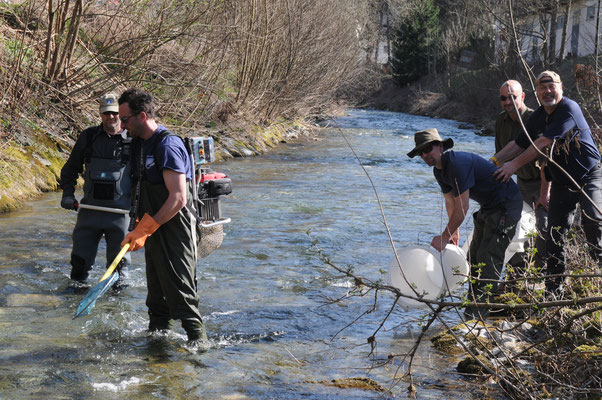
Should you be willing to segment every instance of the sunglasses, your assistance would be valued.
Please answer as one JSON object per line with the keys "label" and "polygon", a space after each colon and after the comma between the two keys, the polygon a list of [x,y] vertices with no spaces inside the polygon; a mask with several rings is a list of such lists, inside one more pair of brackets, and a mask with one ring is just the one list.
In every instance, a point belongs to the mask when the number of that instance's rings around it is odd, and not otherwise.
{"label": "sunglasses", "polygon": [[431,152],[435,143],[433,142],[430,143],[425,146],[425,147],[418,151],[417,152],[418,155],[421,156],[424,154],[429,153]]}
{"label": "sunglasses", "polygon": [[139,114],[141,112],[138,112],[128,116],[120,117],[121,122],[124,124],[126,124],[129,119]]}
{"label": "sunglasses", "polygon": [[109,111],[101,113],[104,115],[109,115],[114,116],[118,115],[118,112],[114,112]]}
{"label": "sunglasses", "polygon": [[501,95],[500,98],[501,101],[505,101],[511,97],[512,99],[516,99],[517,97],[516,95],[512,94],[511,95],[507,97],[508,96]]}

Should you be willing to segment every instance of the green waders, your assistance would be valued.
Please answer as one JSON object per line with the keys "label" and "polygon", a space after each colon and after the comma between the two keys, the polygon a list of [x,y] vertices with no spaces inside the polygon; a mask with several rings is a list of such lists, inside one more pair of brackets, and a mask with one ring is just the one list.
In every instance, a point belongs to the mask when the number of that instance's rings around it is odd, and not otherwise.
{"label": "green waders", "polygon": [[[189,340],[207,340],[205,328],[198,308],[199,298],[197,291],[196,272],[197,250],[200,237],[196,221],[194,217],[187,207],[183,207],[171,220],[160,226],[158,230],[146,240],[145,249],[146,270],[148,291],[146,303],[149,310],[149,330],[153,331],[171,328],[172,319],[180,320]],[[138,216],[147,213],[154,215],[168,198],[167,188],[162,184],[151,185],[146,181],[142,181],[139,211]],[[191,194],[189,189],[188,198],[190,204]]]}
{"label": "green waders", "polygon": [[[480,210],[473,214],[474,222],[474,231],[469,250],[469,261],[471,265],[471,278],[499,280],[504,266],[503,264],[505,252],[513,237],[518,221],[509,219],[504,208],[497,207],[486,210]],[[471,281],[469,292],[469,301],[483,303],[490,302],[498,286],[498,282]],[[470,318],[478,317],[487,318],[489,311],[484,309],[478,310],[473,307],[468,306],[465,311],[465,315]]]}

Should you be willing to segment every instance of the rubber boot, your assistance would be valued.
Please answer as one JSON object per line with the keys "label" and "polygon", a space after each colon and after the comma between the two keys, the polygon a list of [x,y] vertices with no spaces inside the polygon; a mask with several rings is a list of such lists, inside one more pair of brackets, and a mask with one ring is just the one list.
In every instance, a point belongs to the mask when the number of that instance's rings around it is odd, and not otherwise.
{"label": "rubber boot", "polygon": [[85,259],[77,255],[73,254],[71,256],[71,264],[72,268],[70,276],[71,279],[80,283],[86,283],[91,267],[86,268],[86,264]]}
{"label": "rubber boot", "polygon": [[182,326],[186,332],[188,337],[188,342],[208,342],[208,338],[206,332],[203,322],[201,320],[193,319],[182,319]]}
{"label": "rubber boot", "polygon": [[166,317],[149,316],[150,318],[148,330],[150,332],[165,331],[170,330],[172,329],[173,321],[170,319]]}
{"label": "rubber boot", "polygon": [[118,264],[116,268],[116,270],[119,276],[118,280],[115,283],[112,288],[113,292],[117,293],[129,286],[126,281],[127,275],[125,267],[124,269],[125,261],[123,258]]}

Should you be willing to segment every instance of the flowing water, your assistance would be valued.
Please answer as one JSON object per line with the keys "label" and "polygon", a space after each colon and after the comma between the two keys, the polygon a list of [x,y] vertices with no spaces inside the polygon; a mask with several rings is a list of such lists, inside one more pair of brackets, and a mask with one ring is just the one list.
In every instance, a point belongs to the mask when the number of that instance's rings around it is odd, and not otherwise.
{"label": "flowing water", "polygon": [[[186,346],[186,337],[179,324],[171,334],[148,336],[145,277],[142,251],[134,254],[125,289],[106,293],[88,316],[70,319],[83,295],[68,290],[71,232],[77,215],[59,207],[60,193],[50,193],[25,205],[21,211],[0,216],[0,399],[357,399],[390,397],[375,391],[328,386],[332,379],[367,377],[392,390],[395,396],[405,398],[408,382],[394,383],[408,366],[399,358],[385,367],[377,366],[391,355],[405,354],[420,331],[424,312],[396,308],[377,336],[374,353],[367,341],[388,312],[393,298],[385,294],[377,296],[376,311],[362,315],[374,306],[374,296],[344,298],[353,284],[321,259],[315,250],[319,247],[331,262],[372,280],[382,279],[393,255],[373,189],[341,133],[345,134],[373,181],[379,195],[395,245],[428,244],[446,221],[443,200],[431,171],[420,158],[410,159],[405,155],[413,146],[413,132],[435,126],[444,137],[453,137],[457,149],[491,155],[494,141],[458,128],[459,122],[387,112],[354,110],[313,139],[280,146],[265,156],[233,160],[213,166],[232,177],[234,192],[223,201],[223,213],[231,218],[222,247],[198,263],[198,278],[201,306],[211,343],[209,351],[198,352]],[[413,366],[419,399],[471,399],[472,383],[454,372],[458,359],[436,352],[427,339],[421,346]],[[103,242],[91,278],[98,281],[104,270]],[[459,317],[450,311],[443,316],[450,323],[459,323]],[[437,324],[430,329],[435,333],[442,327]]]}

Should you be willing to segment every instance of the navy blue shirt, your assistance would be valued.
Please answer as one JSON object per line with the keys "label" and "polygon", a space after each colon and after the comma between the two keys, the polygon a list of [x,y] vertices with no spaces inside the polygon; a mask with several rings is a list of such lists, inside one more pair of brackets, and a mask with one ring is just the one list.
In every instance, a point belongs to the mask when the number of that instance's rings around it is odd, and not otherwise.
{"label": "navy blue shirt", "polygon": [[159,125],[152,137],[143,141],[143,145],[145,157],[145,161],[146,179],[152,184],[164,183],[163,178],[163,169],[169,169],[181,173],[186,174],[186,181],[192,180],[191,160],[182,140],[178,135],[167,135],[159,142],[159,132],[167,130],[164,126]]}
{"label": "navy blue shirt", "polygon": [[506,184],[496,179],[493,174],[497,167],[483,158],[473,153],[448,150],[442,154],[442,169],[434,168],[434,175],[444,194],[451,192],[456,197],[469,189],[469,199],[476,201],[484,209],[500,206],[504,206],[511,217],[520,218],[522,207],[522,199],[517,185],[511,178]]}
{"label": "navy blue shirt", "polygon": [[[593,139],[591,131],[578,104],[569,98],[563,97],[551,115],[547,114],[544,107],[540,106],[530,117],[525,125],[530,137],[534,140],[542,136],[556,141],[552,151],[552,159],[564,169],[578,182],[600,161],[601,156]],[[553,182],[567,184],[571,181],[556,167],[550,163],[549,167]],[[531,143],[523,131],[515,140],[516,144],[525,150]]]}

